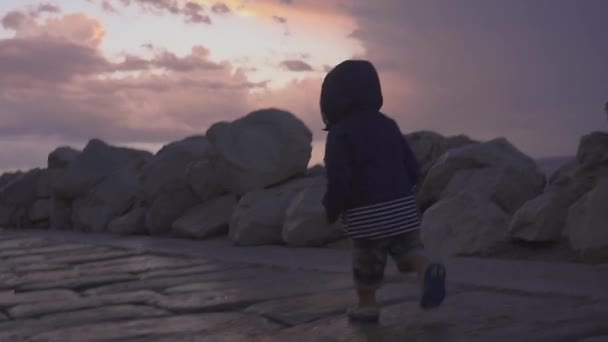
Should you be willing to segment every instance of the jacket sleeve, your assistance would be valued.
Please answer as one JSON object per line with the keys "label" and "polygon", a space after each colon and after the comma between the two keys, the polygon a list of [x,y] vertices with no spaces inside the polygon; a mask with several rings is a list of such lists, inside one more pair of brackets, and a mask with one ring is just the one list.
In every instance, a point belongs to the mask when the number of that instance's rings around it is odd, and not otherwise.
{"label": "jacket sleeve", "polygon": [[421,176],[420,165],[418,161],[410,147],[405,137],[403,137],[402,141],[402,145],[404,160],[407,172],[413,185],[417,184]]}
{"label": "jacket sleeve", "polygon": [[323,204],[325,208],[328,223],[333,224],[345,210],[350,193],[352,176],[352,167],[350,157],[350,152],[348,148],[347,143],[343,136],[338,132],[330,130],[327,137],[325,152],[325,162],[327,177],[327,189],[323,200]]}

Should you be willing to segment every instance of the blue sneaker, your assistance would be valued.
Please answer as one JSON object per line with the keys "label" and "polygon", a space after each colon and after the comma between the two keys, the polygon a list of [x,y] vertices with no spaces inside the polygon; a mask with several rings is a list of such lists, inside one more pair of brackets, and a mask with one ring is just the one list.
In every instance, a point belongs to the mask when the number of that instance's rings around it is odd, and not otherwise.
{"label": "blue sneaker", "polygon": [[446,270],[443,264],[437,263],[430,263],[427,268],[424,275],[423,292],[420,304],[423,309],[430,309],[437,308],[444,300],[446,293],[445,285],[446,277]]}

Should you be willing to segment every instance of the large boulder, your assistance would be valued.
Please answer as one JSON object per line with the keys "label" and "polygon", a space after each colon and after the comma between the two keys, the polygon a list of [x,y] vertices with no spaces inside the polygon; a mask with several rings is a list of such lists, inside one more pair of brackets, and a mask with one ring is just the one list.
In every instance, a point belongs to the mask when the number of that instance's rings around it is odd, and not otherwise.
{"label": "large boulder", "polygon": [[4,173],[1,175],[0,176],[0,192],[2,188],[3,187],[13,180],[18,178],[19,176],[23,175],[23,172],[19,171],[15,171],[17,172],[10,172]]}
{"label": "large boulder", "polygon": [[547,186],[555,185],[559,185],[570,180],[573,176],[576,171],[578,166],[578,162],[576,158],[572,158],[564,162],[552,172],[549,175],[548,179]]}
{"label": "large boulder", "polygon": [[38,191],[39,183],[44,170],[34,169],[12,179],[0,189],[0,206],[4,208],[0,216],[0,224],[11,227],[30,227],[32,222],[29,217],[28,212],[38,198]]}
{"label": "large boulder", "polygon": [[57,148],[48,155],[47,162],[48,169],[61,169],[66,167],[79,156],[82,152],[68,146],[62,146]]}
{"label": "large boulder", "polygon": [[[197,161],[204,162],[214,155],[214,149],[205,136],[192,136],[182,140],[170,143],[159,150],[141,172],[140,179],[142,185],[141,192],[141,196],[145,203],[151,204],[164,187],[171,187],[177,182],[187,182],[187,171],[192,163]],[[196,172],[191,172],[191,176],[194,182],[201,178],[205,182],[209,178],[207,173],[197,169]],[[201,193],[206,191],[201,186]],[[213,185],[208,183],[205,186]]]}
{"label": "large boulder", "polygon": [[144,157],[130,161],[107,176],[98,184],[85,196],[78,199],[73,203],[72,221],[74,230],[92,232],[101,232],[105,231],[107,225],[111,220],[128,212],[134,205],[140,188],[138,178],[139,172],[145,165],[147,161],[148,157]]}
{"label": "large boulder", "polygon": [[420,164],[423,173],[426,173],[439,157],[449,150],[471,144],[476,143],[475,141],[463,135],[454,136],[450,137],[446,137],[438,133],[430,131],[419,131],[407,134],[406,133],[405,137],[409,145]]}
{"label": "large boulder", "polygon": [[16,209],[14,206],[8,205],[0,204],[0,228],[10,226],[13,221],[12,219],[14,213]]}
{"label": "large boulder", "polygon": [[577,151],[577,159],[580,165],[587,166],[597,164],[602,164],[608,162],[608,133],[604,132],[593,132],[581,138]]}
{"label": "large boulder", "polygon": [[307,178],[295,180],[269,189],[253,191],[243,196],[239,202],[230,222],[229,236],[235,245],[255,245],[278,244],[283,242],[282,233],[286,211],[293,198],[301,191],[309,187],[313,179]]}
{"label": "large boulder", "polygon": [[421,238],[426,249],[431,253],[437,255],[467,255],[488,252],[498,243],[506,239],[509,216],[498,206],[483,196],[465,192],[461,192],[438,202],[428,209],[423,217],[421,227]]}
{"label": "large boulder", "polygon": [[571,245],[575,250],[584,252],[608,247],[608,212],[607,208],[608,198],[608,178],[603,178],[594,189],[582,197],[569,209],[567,221],[566,232]]}
{"label": "large boulder", "polygon": [[52,187],[54,196],[58,196],[67,199],[74,199],[78,197],[85,196],[93,187],[101,182],[104,178],[112,173],[120,167],[135,160],[146,159],[152,156],[149,152],[127,148],[111,146],[98,139],[92,139],[88,143],[81,154],[73,160],[55,180]]}
{"label": "large boulder", "polygon": [[326,189],[327,181],[325,177],[316,177],[310,186],[303,190],[294,197],[286,211],[285,221],[283,225],[282,234],[283,241],[288,245],[293,246],[310,247],[321,246],[344,237],[343,229],[339,223],[328,225],[324,208],[322,204],[322,199]]}
{"label": "large boulder", "polygon": [[185,172],[186,181],[197,195],[202,202],[226,194],[226,191],[220,183],[219,171],[217,167],[217,155],[213,151],[209,155],[191,162],[187,166]]}
{"label": "large boulder", "polygon": [[51,203],[51,199],[40,199],[33,203],[28,212],[30,222],[35,223],[44,222],[48,223],[50,219]]}
{"label": "large boulder", "polygon": [[171,230],[173,223],[195,205],[201,203],[200,199],[188,183],[182,180],[165,185],[156,196],[146,215],[145,223],[147,230],[150,235],[167,235]]}
{"label": "large boulder", "polygon": [[71,201],[66,200],[57,196],[53,196],[50,200],[50,228],[56,230],[68,230],[72,228],[72,205]]}
{"label": "large boulder", "polygon": [[0,203],[7,205],[20,206],[26,207],[32,204],[36,200],[38,191],[39,180],[43,170],[37,169],[33,169],[11,180],[10,182],[0,189]]}
{"label": "large boulder", "polygon": [[512,214],[529,200],[535,197],[543,191],[544,187],[545,179],[543,175],[537,172],[533,172],[526,174],[522,174],[520,169],[507,167],[488,167],[484,168],[458,170],[452,177],[439,198],[445,198],[463,191],[469,192],[482,195],[490,199],[508,214]]}
{"label": "large boulder", "polygon": [[566,220],[568,209],[576,198],[569,192],[564,189],[556,187],[551,187],[539,196],[527,202],[517,211],[513,217],[509,227],[510,236],[515,239],[531,242],[555,242],[561,240],[562,235]]}
{"label": "large boulder", "polygon": [[221,183],[229,192],[239,195],[276,184],[296,176],[305,175],[312,151],[312,133],[303,122],[290,113],[275,109],[265,109],[252,112],[244,117],[231,122],[223,122],[217,123],[210,127],[206,135],[217,150],[219,154],[218,166]]}
{"label": "large boulder", "polygon": [[115,218],[110,221],[107,226],[106,231],[110,233],[122,235],[127,235],[142,234],[146,233],[145,220],[147,209],[143,207],[136,207],[124,215]]}
{"label": "large boulder", "polygon": [[461,170],[480,169],[486,168],[501,169],[510,174],[508,182],[528,184],[536,187],[542,179],[544,185],[544,176],[533,159],[527,156],[518,150],[504,138],[498,138],[484,143],[472,144],[450,150],[442,155],[430,169],[423,183],[418,196],[421,209],[425,210],[442,198],[442,194],[456,173]]}
{"label": "large boulder", "polygon": [[203,239],[228,233],[230,219],[235,211],[237,204],[237,197],[234,195],[226,195],[205,202],[196,206],[191,209],[184,215],[174,222],[172,226],[172,231],[178,235],[190,238]]}

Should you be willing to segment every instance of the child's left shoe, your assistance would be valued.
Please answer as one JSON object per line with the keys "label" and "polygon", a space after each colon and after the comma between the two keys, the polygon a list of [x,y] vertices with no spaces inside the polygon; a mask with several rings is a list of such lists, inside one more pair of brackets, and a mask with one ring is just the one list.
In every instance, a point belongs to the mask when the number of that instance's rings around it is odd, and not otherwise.
{"label": "child's left shoe", "polygon": [[348,310],[347,314],[349,319],[351,322],[370,323],[378,323],[380,315],[380,310],[379,306],[370,306],[368,307],[356,307]]}
{"label": "child's left shoe", "polygon": [[446,277],[446,271],[445,266],[439,263],[430,263],[427,268],[424,275],[423,286],[423,292],[420,305],[423,309],[430,309],[438,307],[444,300],[446,293],[445,285]]}

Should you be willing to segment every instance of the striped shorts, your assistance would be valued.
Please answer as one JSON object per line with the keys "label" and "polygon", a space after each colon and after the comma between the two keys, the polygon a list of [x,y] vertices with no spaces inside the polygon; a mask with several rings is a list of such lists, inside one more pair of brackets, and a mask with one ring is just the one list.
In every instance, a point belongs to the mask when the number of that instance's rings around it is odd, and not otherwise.
{"label": "striped shorts", "polygon": [[417,205],[415,196],[411,195],[394,200],[357,208],[351,209],[344,212],[341,218],[344,231],[347,236],[353,239],[380,239],[404,234],[411,231],[419,229],[420,223],[420,216]]}

